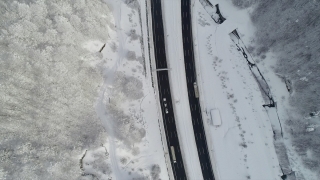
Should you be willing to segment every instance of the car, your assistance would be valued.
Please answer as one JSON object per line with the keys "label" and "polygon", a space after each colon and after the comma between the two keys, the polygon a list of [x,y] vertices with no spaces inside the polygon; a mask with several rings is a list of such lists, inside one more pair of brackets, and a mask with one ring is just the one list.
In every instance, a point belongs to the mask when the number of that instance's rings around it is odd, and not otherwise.
{"label": "car", "polygon": [[166,98],[163,98],[163,101],[166,102]]}
{"label": "car", "polygon": [[164,106],[167,107],[167,103],[164,103]]}
{"label": "car", "polygon": [[167,108],[166,107],[165,111],[167,115],[168,113],[169,112]]}

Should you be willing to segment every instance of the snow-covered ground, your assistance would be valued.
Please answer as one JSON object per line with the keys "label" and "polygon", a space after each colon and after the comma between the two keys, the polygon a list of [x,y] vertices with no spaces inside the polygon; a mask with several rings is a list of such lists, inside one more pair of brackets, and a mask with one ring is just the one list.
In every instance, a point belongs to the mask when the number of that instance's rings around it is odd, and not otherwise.
{"label": "snow-covered ground", "polygon": [[[227,20],[221,25],[216,24],[207,13],[199,1],[195,0],[193,8],[193,29],[197,67],[198,77],[198,82],[201,94],[200,98],[206,121],[206,127],[210,148],[213,152],[211,157],[215,166],[216,176],[219,179],[280,179],[281,173],[278,160],[273,143],[273,133],[268,115],[262,106],[265,103],[263,99],[257,83],[250,71],[246,61],[237,49],[229,37],[229,33],[238,27],[241,32],[246,32],[242,36],[246,41],[247,35],[254,34],[254,28],[250,24],[250,20],[247,11],[241,11],[234,8],[231,2],[223,1],[219,1],[220,8],[223,15]],[[214,126],[210,114],[210,109],[219,109],[222,121],[222,126]],[[218,1],[210,1],[217,5]]]}
{"label": "snow-covered ground", "polygon": [[[317,117],[302,117],[302,115],[297,112],[297,107],[293,107],[289,102],[296,96],[302,96],[294,93],[300,89],[291,89],[293,88],[291,83],[286,80],[289,78],[275,72],[281,72],[282,71],[276,68],[281,60],[279,54],[276,54],[271,51],[267,51],[265,55],[259,57],[255,52],[253,55],[253,60],[250,52],[247,52],[250,60],[254,61],[261,72],[271,90],[270,93],[277,106],[276,108],[266,108],[269,119],[271,123],[275,138],[274,145],[275,145],[278,158],[283,173],[291,173],[288,177],[288,179],[310,179],[315,180],[320,178],[316,176],[316,172],[319,172],[316,164],[317,160],[314,155],[314,147],[309,144],[308,145],[303,142],[306,138],[299,139],[300,133],[307,134],[315,130],[314,122],[316,121]],[[259,11],[251,14],[255,7],[254,6],[240,10],[233,7],[230,2],[210,0],[212,4],[219,3],[221,12],[227,19],[226,23],[228,23],[230,27],[229,31],[230,31],[237,27],[243,41],[242,46],[246,45],[255,48],[255,39],[260,37],[255,37],[256,33],[251,20]],[[264,13],[269,14],[274,12],[271,11],[278,11],[275,9],[270,9]],[[301,75],[301,81],[307,80]],[[317,143],[317,139],[313,138],[313,143]],[[264,25],[261,26],[259,30],[264,29]],[[239,51],[238,53],[243,60],[244,59]],[[309,73],[300,73],[310,75],[311,70]],[[256,71],[256,67],[254,67],[252,71]],[[291,124],[300,124],[302,124],[294,126]],[[312,135],[308,135],[310,140]],[[296,137],[292,138],[293,133]],[[308,96],[306,93],[305,95],[306,99]],[[279,135],[281,130],[282,136]],[[236,0],[232,2],[236,4]],[[290,92],[288,92],[288,88],[290,88]],[[296,71],[299,75],[299,70]],[[278,21],[274,19],[273,22]],[[234,46],[233,50],[237,48]],[[282,66],[282,68],[287,68]]]}
{"label": "snow-covered ground", "polygon": [[[92,178],[105,179],[169,179],[171,171],[157,96],[156,87],[152,87],[152,67],[153,69],[152,41],[148,42],[151,27],[146,15],[149,10],[146,5],[151,0],[104,0],[54,2],[46,0],[27,3],[13,1],[0,3],[1,20],[0,49],[0,132],[2,137],[0,141],[0,179],[88,179]],[[209,0],[214,5],[219,2],[221,13],[227,20],[221,25],[216,24],[207,13],[213,11],[208,6],[206,11],[200,2],[206,0],[192,0],[194,43],[201,103],[209,148],[216,179],[280,179],[281,172],[279,164],[282,157],[275,153],[273,128],[277,122],[273,118],[262,106],[265,102],[256,81],[252,75],[243,56],[231,40],[228,34],[237,27],[245,44],[249,45],[255,30],[248,15],[251,9],[239,10],[233,7],[230,1]],[[182,45],[180,0],[163,0],[163,14],[166,37],[166,47],[171,87],[184,165],[189,179],[202,179],[202,175],[192,128],[186,85]],[[270,53],[263,62],[256,62],[270,85],[271,91],[278,104],[278,115],[283,124],[296,114],[288,110],[288,100],[290,96],[282,79],[272,71],[277,61],[275,55]],[[317,179],[315,174],[301,165],[301,158],[297,154],[288,135],[291,129],[284,128],[284,137],[280,142],[285,144],[290,167],[295,171],[298,179]],[[211,109],[219,110],[222,121],[221,126],[214,126],[210,114]],[[310,159],[314,156],[309,150],[305,156]],[[107,43],[101,54],[97,52]],[[301,77],[300,81],[307,81],[307,77]],[[149,46],[151,51],[149,58]]]}
{"label": "snow-covered ground", "polygon": [[[164,179],[168,179],[168,174],[165,162],[165,156],[160,131],[157,103],[154,91],[152,87],[149,58],[146,41],[147,36],[146,17],[146,1],[143,0],[130,3],[125,3],[125,1],[117,1],[109,0],[107,3],[112,11],[114,27],[109,29],[110,39],[102,52],[105,60],[101,65],[103,69],[104,80],[97,103],[97,112],[104,125],[109,136],[107,142],[104,144],[110,158],[110,165],[112,173],[111,177],[115,179],[123,179],[144,178],[155,179],[159,178]],[[90,171],[91,166],[84,166],[85,172]],[[83,161],[90,161],[90,158],[86,156]]]}
{"label": "snow-covered ground", "polygon": [[286,120],[292,117],[297,115],[293,113],[294,111],[289,103],[290,94],[288,91],[285,83],[281,76],[279,76],[274,72],[274,68],[276,64],[277,56],[269,51],[266,58],[266,61],[256,63],[259,65],[260,69],[267,81],[270,86],[271,92],[274,98],[277,103],[278,115],[283,127],[283,135],[282,142],[284,143],[286,152],[285,152],[288,157],[289,165],[294,172],[297,179],[304,179],[317,180],[318,178],[316,174],[309,169],[302,165],[303,164],[301,158],[297,153],[292,145],[292,140],[290,134],[292,130],[286,124]]}
{"label": "snow-covered ground", "polygon": [[[300,155],[297,154],[297,150],[303,143],[298,141],[294,148],[290,134],[294,130],[287,125],[293,117],[299,117],[289,104],[290,94],[287,89],[284,77],[275,73],[275,68],[277,59],[276,55],[270,52],[262,57],[264,61],[250,54],[246,49],[249,59],[257,65],[250,71],[247,62],[230,38],[229,33],[237,28],[242,40],[242,47],[254,45],[255,28],[252,24],[250,14],[254,7],[239,10],[229,1],[209,0],[214,5],[219,3],[221,13],[227,20],[221,25],[216,24],[210,16],[217,18],[211,6],[203,7],[207,0],[193,0],[193,28],[199,87],[202,95],[200,95],[204,118],[206,117],[206,131],[211,149],[211,156],[214,166],[215,176],[219,179],[279,179],[283,173],[293,173],[288,176],[289,179],[317,179],[317,174],[304,166]],[[173,96],[177,102],[175,108],[179,134],[187,173],[189,177],[202,173],[197,169],[190,170],[192,165],[198,163],[197,156],[194,152],[195,145],[189,142],[187,150],[184,143],[194,135],[184,133],[193,127],[185,120],[181,125],[181,118],[190,120],[189,110],[186,104],[180,104],[186,96],[185,77],[181,40],[180,2],[172,1],[164,1],[164,17],[166,36],[168,62],[171,69],[170,74],[170,80]],[[258,75],[258,67],[271,90],[270,94],[277,104],[276,108],[261,107],[268,101],[253,74]],[[219,109],[222,121],[222,126],[213,126],[213,121],[210,116],[210,110]],[[308,150],[303,156],[308,165],[317,171],[313,164],[317,160],[311,162],[313,151]],[[306,122],[301,131],[312,131],[316,128],[310,119],[302,117]],[[302,77],[300,81],[308,81],[307,78]],[[257,76],[261,81],[261,76]]]}

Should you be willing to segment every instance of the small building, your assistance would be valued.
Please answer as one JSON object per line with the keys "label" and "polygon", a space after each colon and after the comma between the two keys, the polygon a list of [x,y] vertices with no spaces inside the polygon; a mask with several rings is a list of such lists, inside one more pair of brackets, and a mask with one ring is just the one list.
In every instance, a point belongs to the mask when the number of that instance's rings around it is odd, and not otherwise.
{"label": "small building", "polygon": [[213,109],[211,109],[210,112],[212,121],[214,126],[220,126],[222,123],[221,117],[219,109],[215,108]]}

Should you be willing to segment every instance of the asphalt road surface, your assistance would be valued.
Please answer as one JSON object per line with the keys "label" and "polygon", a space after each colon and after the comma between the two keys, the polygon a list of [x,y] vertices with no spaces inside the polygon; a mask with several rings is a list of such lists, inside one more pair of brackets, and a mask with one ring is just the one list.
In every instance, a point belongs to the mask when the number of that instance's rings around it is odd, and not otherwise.
{"label": "asphalt road surface", "polygon": [[[157,71],[158,86],[161,106],[166,137],[169,150],[170,154],[171,163],[174,176],[176,180],[182,180],[187,179],[186,174],[183,163],[183,161],[180,149],[179,140],[177,134],[176,124],[175,122],[171,96],[169,80],[168,71],[164,70],[165,71]],[[152,18],[153,34],[154,46],[156,66],[157,69],[167,68],[165,49],[164,34],[162,14],[161,5],[161,0],[151,0],[151,8]],[[174,146],[176,160],[176,164],[174,161],[170,146]]]}
{"label": "asphalt road surface", "polygon": [[194,57],[193,44],[192,28],[191,17],[191,4],[190,0],[181,0],[181,6],[182,28],[183,46],[184,52],[184,56],[186,76],[187,85],[190,108],[193,126],[197,147],[202,173],[205,180],[215,180],[214,176],[206,139],[203,122],[199,100],[195,95],[194,84],[196,81],[196,74]]}

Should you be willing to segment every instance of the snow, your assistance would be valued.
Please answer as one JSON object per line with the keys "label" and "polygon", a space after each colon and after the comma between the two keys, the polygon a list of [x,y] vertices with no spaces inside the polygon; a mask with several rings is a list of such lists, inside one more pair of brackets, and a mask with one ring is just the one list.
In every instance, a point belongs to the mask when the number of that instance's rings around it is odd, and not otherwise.
{"label": "snow", "polygon": [[[114,28],[111,29],[109,34],[111,39],[103,50],[102,53],[105,60],[102,65],[104,76],[104,82],[101,86],[100,94],[97,101],[97,112],[104,125],[109,136],[107,141],[104,145],[109,155],[110,168],[112,173],[110,177],[114,179],[151,178],[169,179],[165,159],[165,154],[160,130],[159,111],[154,90],[151,83],[151,76],[148,52],[146,46],[148,48],[146,18],[146,1],[142,0],[137,3],[126,4],[124,1],[107,1],[113,14],[114,20]],[[139,17],[139,5],[141,8],[141,17]],[[141,44],[140,38],[143,38],[143,44]],[[140,18],[143,22],[140,23]]]}
{"label": "snow", "polygon": [[[98,87],[102,80],[99,70],[90,64],[91,60],[100,61],[99,57],[82,47],[86,42],[98,40],[105,41],[108,36],[107,25],[95,23],[102,21],[108,21],[109,11],[105,4],[97,0],[84,2],[86,9],[80,9],[75,10],[73,1],[66,1],[62,3],[47,1],[35,1],[29,2],[1,1],[1,25],[2,29],[0,35],[0,79],[1,83],[0,90],[0,121],[1,125],[0,154],[1,158],[0,179],[26,179],[67,179],[71,177],[75,179],[80,178],[82,171],[79,166],[79,160],[84,150],[96,147],[105,140],[105,133],[100,121],[96,115],[93,105],[97,94]],[[67,12],[58,12],[65,9],[62,6],[74,7]],[[80,28],[74,20],[82,18]],[[88,12],[86,19],[82,17],[82,10]],[[102,13],[108,18],[100,18]],[[82,29],[81,27],[91,27],[91,29]],[[100,6],[93,9],[93,5]]]}
{"label": "snow", "polygon": [[[214,166],[215,177],[218,179],[280,179],[281,173],[277,156],[273,143],[273,133],[271,124],[267,113],[263,107],[264,101],[257,83],[250,71],[244,58],[237,51],[229,36],[231,31],[237,28],[249,34],[254,32],[254,28],[250,23],[250,19],[247,12],[236,10],[231,4],[225,3],[220,3],[220,10],[227,20],[222,24],[218,26],[211,18],[203,8],[199,1],[193,1],[193,28],[195,48],[195,56],[197,64],[198,80],[201,104],[205,121],[205,127],[212,161]],[[189,108],[186,84],[182,45],[181,28],[180,2],[172,1],[163,1],[163,14],[166,37],[167,57],[170,70],[169,73],[172,94],[176,102],[175,106],[176,120],[178,127],[179,138],[184,159],[184,163],[189,179],[198,179],[202,177],[193,134]],[[212,109],[219,109],[219,116],[223,117],[223,122],[221,126],[215,126],[210,116]]]}
{"label": "snow", "polygon": [[202,178],[201,166],[199,161],[193,129],[190,111],[188,98],[184,63],[182,39],[181,18],[181,6],[180,1],[162,1],[162,11],[165,34],[165,38],[167,59],[168,67],[170,68],[169,73],[169,78],[172,98],[175,102],[174,103],[175,120],[177,125],[177,129],[181,151],[183,157],[184,165],[187,175],[188,179],[198,179]]}
{"label": "snow", "polygon": [[[0,178],[19,179],[26,177],[34,179],[64,179],[73,178],[86,179],[91,177],[101,179],[173,179],[158,96],[156,75],[151,71],[155,69],[151,25],[150,0],[127,1],[123,0],[105,0],[109,7],[99,1],[59,2],[39,1],[29,3],[15,2],[1,3],[5,8],[2,20],[5,25],[0,36],[1,75],[0,79],[1,117],[5,117],[1,123],[2,140],[0,141],[2,162],[0,169]],[[198,75],[197,82],[207,138],[212,162],[216,179],[280,179],[281,174],[280,163],[283,171],[296,171],[297,178],[317,179],[316,174],[302,165],[302,159],[294,149],[289,133],[292,129],[283,127],[283,139],[278,133],[282,130],[279,122],[285,124],[286,120],[296,116],[308,121],[303,128],[305,133],[313,133],[319,126],[312,123],[315,119],[298,116],[290,109],[289,100],[294,91],[289,93],[284,82],[285,77],[273,72],[276,65],[276,56],[269,51],[264,62],[256,62],[271,88],[271,93],[277,103],[277,109],[262,106],[265,100],[258,85],[242,55],[229,37],[229,33],[237,28],[245,44],[250,45],[255,30],[248,15],[252,9],[248,8],[243,10],[236,9],[230,1],[208,0],[214,5],[219,2],[220,11],[227,20],[221,25],[216,24],[211,17],[218,18],[211,7],[201,5],[206,0],[192,0],[193,26],[195,57]],[[175,118],[186,172],[189,179],[202,179],[202,175],[192,126],[186,85],[181,32],[181,5],[179,0],[164,0],[162,6],[166,38],[166,47],[172,96],[174,100]],[[311,72],[298,72],[301,81],[311,82]],[[314,151],[308,149],[305,156],[310,160],[314,155]],[[319,112],[314,112],[314,118],[318,118]],[[102,53],[98,52],[105,43]]]}
{"label": "snow", "polygon": [[[221,25],[215,24],[199,2],[195,1],[193,8],[193,32],[194,32],[197,68],[197,72],[201,72],[198,76],[198,84],[200,93],[201,105],[204,111],[206,128],[210,148],[213,152],[211,156],[215,169],[215,174],[218,179],[280,179],[281,173],[277,156],[273,143],[273,134],[269,117],[263,107],[264,101],[257,83],[250,71],[245,59],[237,50],[230,38],[228,34],[236,28],[247,34],[254,34],[254,28],[250,23],[250,19],[246,11],[237,10],[228,1],[219,1],[219,6],[223,15],[227,20]],[[210,109],[219,108],[223,121],[222,125],[218,127],[213,127],[210,116]],[[200,20],[207,23],[203,26],[200,25]],[[215,5],[218,1],[210,1]]]}
{"label": "snow", "polygon": [[[218,25],[214,24],[210,17],[199,3],[195,2],[195,9],[199,11],[194,18],[194,22],[200,21],[194,25],[199,27],[193,30],[198,32],[196,37],[198,40],[198,45],[200,67],[202,78],[204,83],[202,87],[199,82],[200,91],[204,91],[203,107],[212,108],[219,104],[223,118],[225,120],[224,108],[221,108],[226,100],[220,100],[223,93],[215,86],[208,85],[207,81],[218,82],[212,79],[215,70],[220,79],[228,100],[238,98],[230,105],[236,113],[241,123],[241,127],[247,134],[250,130],[255,137],[250,142],[263,141],[270,146],[263,149],[263,143],[248,144],[246,135],[241,135],[245,143],[240,143],[249,150],[250,146],[255,146],[256,152],[250,150],[247,157],[253,156],[255,159],[255,153],[266,154],[265,159],[258,157],[262,161],[272,160],[263,165],[270,164],[264,167],[259,162],[247,161],[247,171],[239,169],[237,173],[242,174],[246,173],[253,179],[262,177],[267,179],[272,178],[278,178],[282,174],[279,169],[279,163],[284,174],[294,172],[297,179],[318,179],[315,173],[305,167],[302,162],[301,157],[297,153],[295,148],[292,144],[291,134],[292,129],[287,124],[290,119],[299,117],[304,118],[297,114],[289,104],[290,96],[295,94],[291,87],[291,82],[279,74],[275,73],[275,69],[277,60],[277,55],[270,52],[264,55],[265,60],[255,62],[250,55],[249,60],[257,64],[251,69],[253,74],[261,81],[257,66],[266,80],[271,91],[267,93],[271,95],[277,104],[276,108],[268,108],[262,109],[261,105],[266,103],[265,95],[261,95],[260,91],[248,68],[242,55],[226,35],[235,29],[237,29],[243,42],[240,43],[242,47],[252,45],[252,42],[255,38],[255,28],[249,18],[249,14],[253,7],[241,10],[234,8],[230,1],[225,1],[209,0],[213,4],[218,3],[223,16],[227,19],[222,25]],[[223,147],[216,138],[224,125],[223,120],[223,125],[219,128],[213,130],[213,149],[216,151],[214,156],[219,170],[218,174],[221,179],[232,178],[226,174],[221,173],[221,169],[225,170],[223,163],[219,163],[219,156],[221,149],[216,150],[214,147]],[[241,112],[245,119],[250,122],[250,129],[248,130],[241,120]],[[305,122],[311,126],[305,125],[305,132],[314,130],[311,122]],[[305,75],[300,75],[300,81],[308,81],[308,72],[304,72]],[[204,59],[213,61],[214,68],[210,70],[208,62],[202,60]],[[242,96],[245,94],[249,95],[243,100],[237,97],[241,94]],[[237,71],[238,77],[232,77],[233,71]],[[210,29],[213,33],[204,33]],[[234,127],[229,127],[227,131],[230,135],[229,131]],[[234,158],[240,155],[235,155],[231,164],[234,164]],[[241,102],[241,107],[234,106]],[[275,154],[273,144],[276,148],[277,155]],[[291,174],[288,178],[296,179]],[[272,136],[271,129],[273,132],[274,141],[272,141]],[[254,172],[248,170],[253,168],[256,168]],[[212,96],[212,100],[208,100],[208,96]],[[205,48],[210,55],[205,54]],[[267,176],[262,175],[268,171]],[[229,59],[231,64],[227,65]],[[250,112],[250,115],[243,112]],[[211,92],[206,92],[209,88]],[[227,92],[231,90],[237,92]],[[209,101],[219,101],[214,103]],[[224,158],[220,160],[226,162]],[[221,92],[221,96],[217,95]],[[313,154],[309,154],[308,158]],[[269,168],[273,166],[273,170]]]}
{"label": "snow", "polygon": [[216,126],[220,126],[222,123],[221,114],[220,116],[220,111],[217,109],[212,109],[210,110],[211,118],[212,122],[213,120],[213,125]]}
{"label": "snow", "polygon": [[[290,136],[290,132],[291,130],[286,127],[285,121],[291,117],[291,116],[295,116],[300,117],[296,114],[291,114],[295,112],[294,111],[289,103],[290,96],[292,95],[288,91],[284,82],[283,81],[283,77],[278,74],[274,73],[274,67],[276,66],[277,56],[270,52],[268,52],[266,60],[258,63],[260,69],[270,86],[271,92],[277,104],[279,118],[284,126],[283,131],[283,136],[284,136],[282,140],[286,148],[290,168],[295,172],[297,179],[302,179],[306,178],[312,180],[317,180],[318,178],[316,174],[309,169],[302,165],[303,163],[300,157],[295,150],[292,144],[292,140]],[[311,130],[312,126],[311,129],[305,129],[307,130]]]}

